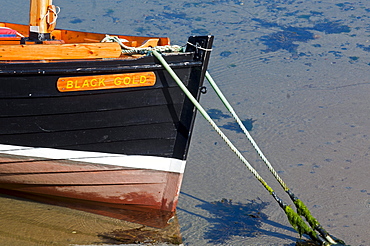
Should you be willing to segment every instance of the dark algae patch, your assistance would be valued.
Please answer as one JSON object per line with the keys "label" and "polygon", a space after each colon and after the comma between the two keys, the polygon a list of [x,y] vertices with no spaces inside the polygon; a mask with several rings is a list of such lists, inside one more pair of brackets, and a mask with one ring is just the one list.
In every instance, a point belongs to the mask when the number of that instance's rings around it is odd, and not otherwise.
{"label": "dark algae patch", "polygon": [[298,51],[299,43],[306,42],[317,38],[319,37],[312,32],[317,30],[326,34],[330,34],[347,33],[351,31],[350,27],[342,24],[338,21],[330,21],[326,20],[314,24],[313,27],[297,27],[281,25],[256,18],[251,19],[258,23],[261,27],[268,28],[280,28],[281,30],[270,34],[262,36],[259,40],[268,47],[262,52],[274,52],[280,50],[285,50],[294,55],[298,55]]}
{"label": "dark algae patch", "polygon": [[349,59],[350,59],[350,63],[353,63],[358,61],[359,59],[359,57],[355,56],[350,56]]}
{"label": "dark algae patch", "polygon": [[[237,123],[238,122],[228,122],[228,123],[221,126],[223,128],[229,130],[234,131],[238,133],[242,133],[243,132]],[[242,122],[245,127],[248,131],[251,131],[253,127],[253,123],[257,120],[253,120],[251,117],[250,119],[242,120]]]}
{"label": "dark algae patch", "polygon": [[370,46],[366,46],[362,44],[357,44],[357,48],[358,47],[364,50],[365,51],[370,52]]}
{"label": "dark algae patch", "polygon": [[314,34],[305,28],[295,27],[289,26],[287,27],[279,25],[276,23],[272,23],[265,21],[261,19],[254,18],[253,21],[256,21],[261,26],[267,28],[274,28],[279,27],[281,30],[268,35],[262,36],[259,40],[268,47],[262,52],[274,52],[280,50],[286,50],[292,54],[296,54],[299,52],[297,51],[299,44],[296,42],[306,42],[315,38]]}
{"label": "dark algae patch", "polygon": [[119,18],[114,16],[115,15],[115,11],[111,9],[107,9],[105,14],[102,16],[111,18],[113,23],[117,23],[119,22]]}
{"label": "dark algae patch", "polygon": [[225,244],[232,236],[255,237],[265,232],[261,228],[262,222],[269,217],[261,211],[270,203],[253,200],[248,203],[234,203],[230,200],[224,198],[220,201],[211,202],[211,203],[206,202],[197,206],[209,212],[214,216],[208,218],[208,219],[212,225],[206,233],[205,238],[209,240],[210,243],[217,244]]}
{"label": "dark algae patch", "polygon": [[208,110],[207,111],[207,112],[213,120],[214,119],[219,120],[223,118],[231,118],[231,116],[227,114],[224,114],[221,110],[217,109],[210,109]]}
{"label": "dark algae patch", "polygon": [[262,51],[267,52],[273,52],[282,49],[282,50],[286,50],[292,54],[296,54],[299,44],[295,43],[296,42],[306,42],[309,40],[313,40],[314,38],[314,34],[301,28],[299,28],[289,27],[282,31],[277,32],[266,36],[262,36],[260,39],[267,47],[267,49]]}
{"label": "dark algae patch", "polygon": [[70,21],[68,21],[72,24],[78,24],[83,22],[85,20],[76,17],[74,18]]}
{"label": "dark algae patch", "polygon": [[[207,112],[211,118],[215,120],[228,119],[233,118],[229,115],[224,113],[220,110],[216,109],[208,109]],[[231,121],[233,122],[227,122],[227,123],[220,126],[222,128],[229,130],[234,131],[238,133],[243,133],[242,129],[241,129],[236,121]],[[253,123],[257,120],[254,120],[251,118],[243,120],[242,121],[242,122],[245,128],[249,131],[251,131],[253,127]]]}
{"label": "dark algae patch", "polygon": [[334,34],[345,33],[349,33],[351,30],[349,26],[341,24],[341,23],[337,21],[337,22],[328,21],[324,21],[322,22],[317,24],[311,29],[318,31],[323,32],[327,34]]}
{"label": "dark algae patch", "polygon": [[220,53],[220,56],[223,57],[228,57],[233,53],[230,51],[224,51]]}

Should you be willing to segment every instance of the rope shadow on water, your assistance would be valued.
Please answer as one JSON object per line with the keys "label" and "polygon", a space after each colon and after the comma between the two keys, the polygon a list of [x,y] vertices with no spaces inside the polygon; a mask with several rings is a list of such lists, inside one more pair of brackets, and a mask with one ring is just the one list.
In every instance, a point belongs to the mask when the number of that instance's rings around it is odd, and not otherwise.
{"label": "rope shadow on water", "polygon": [[268,216],[261,211],[271,203],[258,200],[250,200],[249,203],[234,203],[230,200],[226,199],[222,199],[221,201],[209,202],[186,193],[182,192],[180,193],[203,203],[195,206],[209,212],[212,216],[208,217],[179,208],[178,209],[194,216],[196,216],[206,220],[211,225],[203,237],[209,241],[209,243],[218,244],[224,244],[234,236],[249,238],[250,237],[256,237],[260,235],[266,235],[272,237],[296,241],[296,238],[280,233],[262,229],[262,224],[268,224],[272,226],[289,231],[296,232],[291,228],[268,219]]}

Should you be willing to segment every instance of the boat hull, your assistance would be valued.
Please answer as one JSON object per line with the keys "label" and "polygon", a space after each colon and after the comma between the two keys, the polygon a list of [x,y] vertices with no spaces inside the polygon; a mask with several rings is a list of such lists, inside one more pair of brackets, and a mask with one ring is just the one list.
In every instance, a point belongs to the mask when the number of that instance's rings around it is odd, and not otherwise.
{"label": "boat hull", "polygon": [[[7,61],[0,64],[0,188],[10,190],[121,205],[133,205],[139,207],[169,211],[175,211],[178,198],[195,116],[195,108],[171,77],[153,56],[143,56],[135,59],[103,59],[40,61]],[[167,61],[194,96],[199,98],[213,37],[193,37],[188,41],[201,46],[188,45],[186,52],[164,55]],[[125,74],[134,74],[143,72],[153,73],[156,79],[155,84],[151,86],[85,90],[79,90],[64,92],[57,85],[62,78],[100,78]]]}
{"label": "boat hull", "polygon": [[[185,162],[177,159],[148,156],[126,156],[118,154],[62,150],[43,148],[36,148],[2,145],[0,151],[7,154],[0,154],[1,165],[0,188],[45,195],[56,196],[121,205],[134,205],[138,207],[171,211],[175,210],[181,184]],[[68,158],[62,156],[70,156]]]}

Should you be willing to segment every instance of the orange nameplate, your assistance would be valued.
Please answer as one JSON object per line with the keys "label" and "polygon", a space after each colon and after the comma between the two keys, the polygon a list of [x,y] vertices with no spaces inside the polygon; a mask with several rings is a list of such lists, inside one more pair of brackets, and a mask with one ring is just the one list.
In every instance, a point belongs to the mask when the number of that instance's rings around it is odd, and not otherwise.
{"label": "orange nameplate", "polygon": [[60,92],[79,91],[110,89],[125,88],[134,87],[153,86],[156,81],[156,77],[154,72],[141,72],[137,73],[128,73],[122,74],[102,75],[90,76],[68,77],[60,77],[57,82],[57,87]]}

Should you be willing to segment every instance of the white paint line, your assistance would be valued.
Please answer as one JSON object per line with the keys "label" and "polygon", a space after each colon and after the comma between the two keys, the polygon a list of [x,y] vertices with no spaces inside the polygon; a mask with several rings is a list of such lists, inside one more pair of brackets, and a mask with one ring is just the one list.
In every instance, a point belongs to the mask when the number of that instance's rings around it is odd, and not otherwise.
{"label": "white paint line", "polygon": [[173,158],[151,156],[129,155],[115,154],[96,152],[81,151],[57,149],[52,148],[30,147],[7,145],[0,144],[0,154],[14,155],[18,156],[35,157],[49,159],[54,159],[67,160],[99,164],[110,165],[142,169],[148,169],[180,173],[184,172],[186,161]]}

